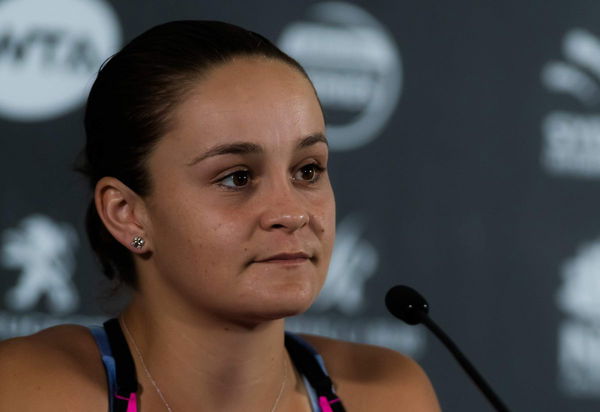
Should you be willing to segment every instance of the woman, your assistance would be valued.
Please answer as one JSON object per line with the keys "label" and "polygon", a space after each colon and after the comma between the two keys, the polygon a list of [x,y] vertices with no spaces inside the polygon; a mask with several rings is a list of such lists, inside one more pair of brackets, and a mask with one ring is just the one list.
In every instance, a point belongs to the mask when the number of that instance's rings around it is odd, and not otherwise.
{"label": "woman", "polygon": [[[315,299],[325,279],[335,234],[335,203],[327,172],[328,151],[323,115],[314,89],[302,67],[260,35],[221,22],[184,21],[160,25],[136,38],[102,67],[88,98],[85,123],[87,138],[85,169],[95,193],[87,217],[88,235],[108,277],[131,286],[134,297],[118,318],[107,323],[104,329],[65,325],[47,329],[32,336],[9,340],[0,345],[0,411],[277,411],[439,411],[439,406],[427,377],[413,361],[391,350],[311,336],[284,335],[284,318],[304,312]],[[322,356],[326,368],[322,369],[316,352]]]}

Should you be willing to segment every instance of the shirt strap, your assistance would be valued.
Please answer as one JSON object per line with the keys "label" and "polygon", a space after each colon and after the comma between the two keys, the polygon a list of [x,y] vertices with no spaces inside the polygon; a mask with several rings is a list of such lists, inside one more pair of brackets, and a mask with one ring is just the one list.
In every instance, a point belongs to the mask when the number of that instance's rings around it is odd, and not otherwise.
{"label": "shirt strap", "polygon": [[109,341],[104,328],[100,326],[90,326],[89,329],[93,336],[100,351],[102,361],[105,371],[107,379],[107,384],[109,391],[109,412],[113,412],[113,398],[116,393],[116,367],[114,357],[113,357]]}
{"label": "shirt strap", "polygon": [[304,375],[316,393],[318,400],[318,404],[321,412],[345,412],[345,409],[341,401],[335,393],[332,381],[328,374],[323,360],[320,354],[308,342],[297,335],[287,332],[286,331],[285,342],[286,347],[295,366],[302,375]]}
{"label": "shirt strap", "polygon": [[137,412],[137,401],[136,396],[138,385],[135,365],[125,338],[117,318],[111,318],[103,324],[105,330],[110,344],[115,362],[118,367],[116,370],[116,391],[112,397],[115,407],[114,412]]}

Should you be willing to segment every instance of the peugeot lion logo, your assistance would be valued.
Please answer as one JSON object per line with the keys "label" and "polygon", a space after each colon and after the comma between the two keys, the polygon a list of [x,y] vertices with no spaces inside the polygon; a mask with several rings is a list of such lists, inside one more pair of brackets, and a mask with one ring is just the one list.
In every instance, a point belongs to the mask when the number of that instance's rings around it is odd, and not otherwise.
{"label": "peugeot lion logo", "polygon": [[6,306],[12,310],[21,311],[33,309],[41,298],[45,295],[48,309],[54,314],[64,314],[72,312],[77,309],[79,299],[77,291],[72,281],[75,265],[73,250],[78,245],[78,238],[76,232],[69,224],[57,224],[47,217],[42,215],[33,215],[23,220],[19,228],[6,230],[2,236],[1,262],[7,269],[18,269],[20,274],[15,286],[8,290],[4,299]]}

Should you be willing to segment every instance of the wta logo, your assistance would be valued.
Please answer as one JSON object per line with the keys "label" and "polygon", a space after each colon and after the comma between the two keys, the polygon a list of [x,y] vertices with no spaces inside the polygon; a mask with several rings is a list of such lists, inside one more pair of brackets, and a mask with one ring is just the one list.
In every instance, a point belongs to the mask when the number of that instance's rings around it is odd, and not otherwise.
{"label": "wta logo", "polygon": [[581,108],[577,112],[569,111],[554,111],[548,114],[542,123],[543,144],[542,153],[542,165],[550,174],[592,178],[600,178],[600,116],[598,112],[600,108],[600,38],[586,30],[577,28],[566,33],[563,39],[562,49],[564,57],[564,61],[554,61],[545,65],[541,74],[542,83],[549,91],[564,95]]}
{"label": "wta logo", "polygon": [[60,116],[79,106],[85,98],[95,74],[103,61],[119,47],[121,40],[120,28],[115,15],[111,8],[102,0],[7,0],[0,3],[0,115],[11,120],[26,121],[40,121]]}

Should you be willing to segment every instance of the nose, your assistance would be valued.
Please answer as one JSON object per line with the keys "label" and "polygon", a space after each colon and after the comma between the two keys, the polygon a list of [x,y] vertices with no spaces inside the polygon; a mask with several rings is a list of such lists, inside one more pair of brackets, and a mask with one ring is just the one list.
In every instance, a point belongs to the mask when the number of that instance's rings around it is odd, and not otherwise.
{"label": "nose", "polygon": [[309,213],[304,206],[299,194],[295,193],[293,188],[279,186],[265,195],[264,200],[265,200],[263,212],[260,219],[261,228],[268,231],[275,230],[280,230],[291,233],[305,226],[309,223]]}

